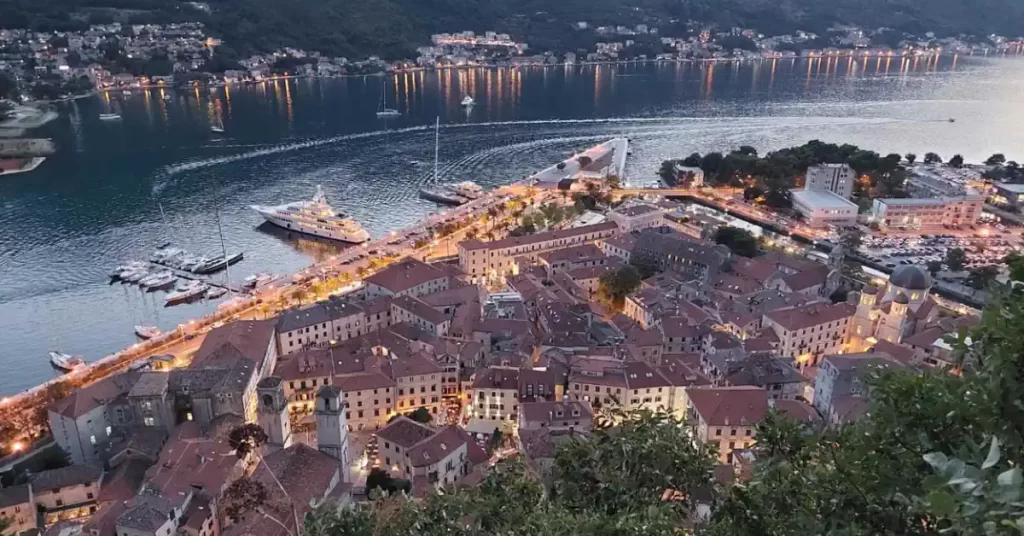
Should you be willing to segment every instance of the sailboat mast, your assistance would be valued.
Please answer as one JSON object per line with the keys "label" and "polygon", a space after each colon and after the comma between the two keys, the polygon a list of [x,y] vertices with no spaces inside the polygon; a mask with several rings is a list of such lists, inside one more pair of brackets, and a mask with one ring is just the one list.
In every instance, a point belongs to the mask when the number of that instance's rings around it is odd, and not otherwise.
{"label": "sailboat mast", "polygon": [[223,232],[219,215],[219,208],[215,208],[215,213],[223,257],[225,265],[225,288],[227,289],[229,298],[231,297],[230,276],[230,270]]}
{"label": "sailboat mast", "polygon": [[435,151],[434,174],[434,182],[436,185],[438,178],[438,171],[439,149],[439,115],[436,119],[435,130]]}

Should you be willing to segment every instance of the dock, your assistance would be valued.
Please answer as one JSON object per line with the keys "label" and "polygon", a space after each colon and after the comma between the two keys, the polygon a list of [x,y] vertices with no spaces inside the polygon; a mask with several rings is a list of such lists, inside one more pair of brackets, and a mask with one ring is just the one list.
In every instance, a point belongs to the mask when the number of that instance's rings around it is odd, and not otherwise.
{"label": "dock", "polygon": [[150,265],[161,270],[166,270],[171,272],[178,278],[190,280],[199,281],[212,287],[221,288],[225,289],[235,294],[249,294],[248,290],[241,287],[233,286],[223,283],[216,282],[207,276],[202,275],[183,270],[159,263],[150,261]]}

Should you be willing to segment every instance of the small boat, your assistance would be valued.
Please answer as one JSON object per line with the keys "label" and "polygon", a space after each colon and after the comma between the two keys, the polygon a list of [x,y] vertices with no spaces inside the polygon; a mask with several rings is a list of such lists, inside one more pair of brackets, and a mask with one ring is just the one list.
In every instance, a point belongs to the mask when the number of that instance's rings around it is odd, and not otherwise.
{"label": "small boat", "polygon": [[164,94],[163,99],[163,100],[167,101],[171,101],[172,99],[171,95],[169,94]]}
{"label": "small boat", "polygon": [[140,268],[142,269],[130,270],[126,273],[127,275],[122,274],[121,279],[130,283],[139,283],[143,279],[150,275],[151,273],[148,269],[144,268]]}
{"label": "small boat", "polygon": [[210,287],[205,294],[205,298],[210,300],[219,298],[227,294],[228,290],[222,287]]}
{"label": "small boat", "polygon": [[951,123],[953,123],[957,120],[954,118],[950,118],[947,120]]}
{"label": "small boat", "polygon": [[131,91],[127,90],[123,90],[122,93],[123,95],[128,96],[132,95]]}
{"label": "small boat", "polygon": [[160,336],[161,332],[158,328],[150,326],[142,326],[138,325],[134,327],[135,334],[140,338],[146,340],[154,338]]}
{"label": "small boat", "polygon": [[189,284],[177,291],[169,294],[165,298],[165,306],[170,306],[196,299],[204,295],[209,288],[209,286],[203,283],[192,280]]}
{"label": "small boat", "polygon": [[475,101],[472,96],[467,96],[461,101],[461,105],[465,107],[470,107],[475,105]]}
{"label": "small boat", "polygon": [[49,354],[51,365],[56,369],[66,373],[72,372],[77,369],[83,367],[85,364],[84,360],[80,357],[71,355],[57,351],[51,351]]}
{"label": "small boat", "polygon": [[218,134],[220,134],[224,133],[224,129],[221,127],[215,126],[211,126],[210,128],[211,132]]}
{"label": "small boat", "polygon": [[419,166],[423,165],[423,162],[416,160],[411,160],[409,163],[410,165],[415,166]]}
{"label": "small boat", "polygon": [[198,257],[191,255],[184,255],[178,263],[177,267],[182,270],[191,271],[195,268],[209,261],[209,259],[205,257]]}
{"label": "small boat", "polygon": [[382,84],[382,88],[380,105],[375,115],[379,118],[388,118],[401,116],[401,113],[397,109],[389,108],[387,107],[386,90],[386,86]]}
{"label": "small boat", "polygon": [[101,113],[98,118],[102,121],[117,121],[122,119],[121,115],[114,113]]}
{"label": "small boat", "polygon": [[169,289],[175,284],[177,277],[172,273],[168,271],[147,278],[140,281],[140,285],[150,292]]}

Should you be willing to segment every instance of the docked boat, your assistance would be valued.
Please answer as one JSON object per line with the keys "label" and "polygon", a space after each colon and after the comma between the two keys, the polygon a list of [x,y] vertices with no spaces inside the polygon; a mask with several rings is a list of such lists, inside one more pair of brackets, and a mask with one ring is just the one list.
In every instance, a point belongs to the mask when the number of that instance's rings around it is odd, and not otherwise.
{"label": "docked boat", "polygon": [[362,243],[369,240],[370,236],[357,222],[334,210],[328,203],[320,186],[317,186],[315,195],[312,199],[274,206],[253,205],[250,207],[264,217],[268,222],[286,229],[316,236],[352,243]]}
{"label": "docked boat", "polygon": [[472,96],[467,96],[461,101],[461,105],[465,107],[470,107],[475,105],[475,101]]}
{"label": "docked boat", "polygon": [[206,284],[196,281],[190,281],[189,284],[179,287],[180,290],[167,294],[165,298],[165,306],[171,306],[197,299],[203,296],[210,287]]}
{"label": "docked boat", "polygon": [[140,285],[148,291],[166,290],[174,286],[177,278],[171,271],[165,271],[146,278],[140,281]]}
{"label": "docked boat", "polygon": [[467,199],[451,192],[433,189],[428,189],[424,188],[419,190],[419,196],[424,199],[439,203],[451,205],[461,205],[467,202]]}
{"label": "docked boat", "polygon": [[199,264],[191,269],[192,272],[198,274],[211,274],[225,269],[229,266],[235,264],[243,259],[243,253],[239,252],[228,256],[221,255],[208,260]]}
{"label": "docked boat", "polygon": [[150,326],[142,326],[138,325],[134,327],[135,334],[140,338],[146,340],[154,338],[160,336],[161,332],[158,328]]}
{"label": "docked boat", "polygon": [[101,113],[98,118],[102,121],[117,121],[122,119],[121,115],[116,113]]}
{"label": "docked boat", "polygon": [[227,294],[228,290],[223,287],[210,287],[205,293],[205,298],[210,300],[219,298]]}
{"label": "docked boat", "polygon": [[466,181],[451,185],[448,188],[454,193],[459,196],[472,200],[482,197],[485,193],[482,187],[470,181]]}
{"label": "docked boat", "polygon": [[84,360],[80,357],[71,355],[57,351],[51,351],[49,354],[51,366],[52,366],[56,369],[66,373],[72,372],[77,369],[83,367],[85,364]]}
{"label": "docked boat", "polygon": [[151,272],[146,268],[139,268],[137,269],[130,270],[122,274],[121,279],[123,281],[131,283],[139,283],[143,279],[151,275]]}

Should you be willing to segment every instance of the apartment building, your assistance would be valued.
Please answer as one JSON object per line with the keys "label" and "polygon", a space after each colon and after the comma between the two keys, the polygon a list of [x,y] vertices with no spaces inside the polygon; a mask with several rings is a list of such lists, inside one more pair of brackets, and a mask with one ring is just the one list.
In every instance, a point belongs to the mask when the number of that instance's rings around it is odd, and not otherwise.
{"label": "apartment building", "polygon": [[439,337],[447,335],[451,326],[451,317],[420,300],[409,296],[401,296],[391,300],[391,318],[394,323],[407,322],[429,333]]}
{"label": "apartment building", "polygon": [[578,246],[546,252],[538,255],[538,262],[544,267],[549,278],[557,271],[570,271],[575,269],[604,266],[609,262],[609,257],[594,244],[585,244]]}
{"label": "apartment building", "polygon": [[59,521],[87,518],[96,512],[98,499],[104,472],[100,468],[90,465],[71,465],[61,468],[43,471],[32,476],[31,481],[33,498],[38,510],[42,513],[44,525],[50,525]]}
{"label": "apartment building", "polygon": [[687,394],[690,404],[690,417],[694,425],[695,439],[702,444],[714,443],[718,445],[719,461],[723,463],[732,463],[734,450],[748,448],[754,444],[755,426],[761,422],[769,407],[768,393],[759,387],[749,386],[688,389]]}
{"label": "apartment building", "polygon": [[470,470],[470,448],[480,448],[469,443],[465,434],[455,426],[448,426],[438,430],[417,422],[401,415],[376,433],[378,449],[378,463],[395,478],[409,479],[414,488],[422,488],[426,485],[433,486],[442,486],[460,481]]}
{"label": "apartment building", "polygon": [[983,209],[985,197],[974,193],[969,194],[922,199],[915,198],[887,199],[874,199],[870,215],[871,220],[883,228],[932,229],[943,227],[958,227],[974,225],[978,222]]}
{"label": "apartment building", "polygon": [[544,429],[558,431],[572,431],[586,432],[593,429],[593,414],[588,404],[575,401],[542,401],[540,402],[525,402],[519,406],[518,427],[519,431]]}
{"label": "apartment building", "polygon": [[475,283],[490,280],[502,280],[506,277],[518,273],[517,257],[524,257],[532,261],[538,260],[539,255],[547,251],[581,245],[600,239],[614,236],[618,231],[618,226],[612,222],[603,223],[561,230],[549,231],[521,237],[512,237],[490,242],[483,242],[479,240],[470,240],[459,243],[459,268]]}
{"label": "apartment building", "polygon": [[674,270],[689,280],[698,280],[705,283],[714,279],[731,255],[727,247],[697,240],[666,227],[647,229],[640,232],[636,238],[630,258],[642,257],[656,263],[662,270]]}
{"label": "apartment building", "polygon": [[775,311],[764,314],[762,324],[765,329],[771,329],[778,338],[778,355],[795,356],[801,367],[817,365],[823,355],[842,353],[848,337],[849,327],[856,312],[856,305],[849,303],[826,304],[814,303]]}
{"label": "apartment building", "polygon": [[513,423],[518,419],[520,412],[520,404],[527,402],[556,400],[560,398],[561,387],[552,371],[548,371],[502,367],[490,367],[477,372],[469,396],[466,410],[471,419],[494,421],[501,423]]}
{"label": "apartment building", "polygon": [[665,223],[664,210],[659,207],[645,203],[640,203],[617,208],[608,212],[607,216],[609,220],[617,224],[623,233],[629,233],[649,228],[662,227]]}
{"label": "apartment building", "polygon": [[21,534],[37,528],[37,512],[32,495],[32,487],[28,484],[21,484],[0,489],[0,522],[10,523],[4,533]]}
{"label": "apartment building", "polygon": [[370,326],[363,307],[358,304],[335,298],[325,301],[284,311],[279,316],[275,327],[277,346],[279,354],[291,353],[307,346],[328,344],[332,341],[343,341],[363,334],[369,331]]}
{"label": "apartment building", "polygon": [[806,177],[804,189],[808,190],[825,191],[833,193],[843,199],[849,199],[853,193],[853,188],[856,178],[855,171],[847,164],[821,164],[808,167]]}
{"label": "apartment building", "polygon": [[395,297],[402,296],[409,296],[416,297],[449,289],[449,277],[454,274],[443,267],[424,263],[412,258],[406,258],[391,265],[364,279],[364,296],[369,299],[385,296]]}

